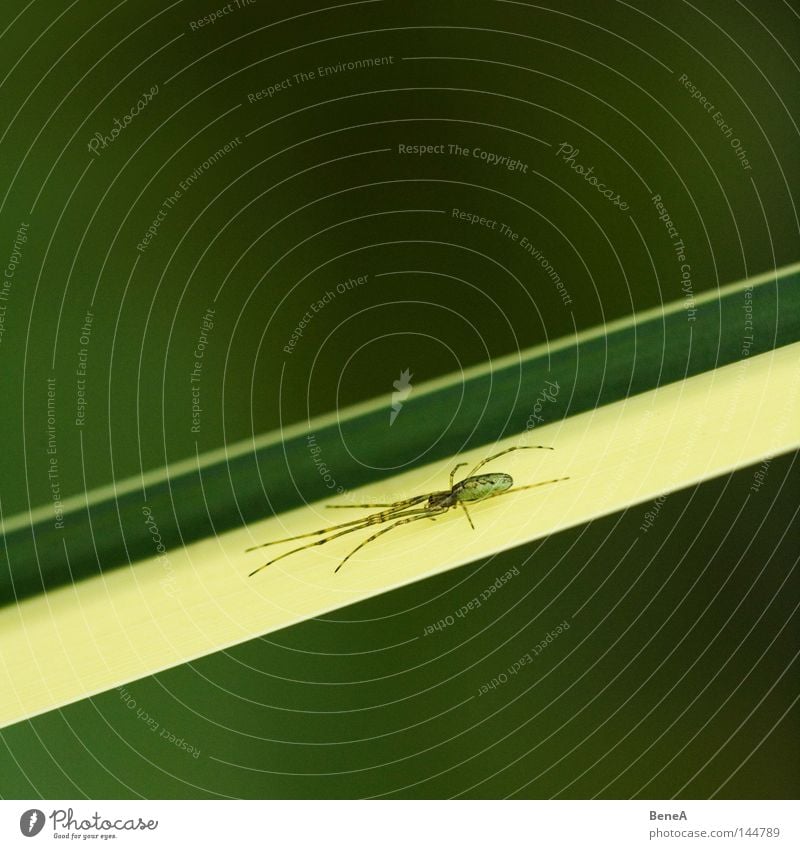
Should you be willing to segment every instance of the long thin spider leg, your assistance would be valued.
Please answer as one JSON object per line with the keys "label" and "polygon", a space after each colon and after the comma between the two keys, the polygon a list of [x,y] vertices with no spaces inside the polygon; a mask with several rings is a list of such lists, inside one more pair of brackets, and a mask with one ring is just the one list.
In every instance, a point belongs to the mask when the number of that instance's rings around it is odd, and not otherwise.
{"label": "long thin spider leg", "polygon": [[486,458],[477,464],[467,476],[468,477],[472,477],[481,468],[490,462],[506,454],[519,450],[535,450],[539,449],[548,450],[554,450],[552,447],[536,445],[538,446],[516,446],[508,448]]}
{"label": "long thin spider leg", "polygon": [[318,545],[322,545],[340,536],[363,529],[370,526],[363,522],[360,526],[348,528],[323,539],[314,541],[292,549],[289,551],[263,564],[251,572],[247,577],[252,577],[263,569],[284,558],[301,551]]}
{"label": "long thin spider leg", "polygon": [[528,485],[524,485],[517,487],[513,487],[507,490],[490,495],[480,500],[483,501],[500,496],[503,496],[521,491],[535,488],[567,480],[569,480],[569,476],[543,481]]}
{"label": "long thin spider leg", "polygon": [[350,504],[333,504],[325,505],[327,509],[342,509],[357,508],[380,507],[394,507],[396,508],[410,506],[419,503],[428,499],[430,495],[436,493],[429,493],[423,495],[388,503],[372,503]]}
{"label": "long thin spider leg", "polygon": [[245,549],[246,553],[260,548],[304,538],[326,534],[341,528],[365,525],[384,522],[389,520],[402,510],[405,505],[401,505],[390,509],[358,519],[345,522],[310,532],[289,537],[270,541]]}
{"label": "long thin spider leg", "polygon": [[[435,516],[430,514],[429,511],[425,511],[429,515],[419,515],[401,519],[393,523],[388,527],[382,529],[373,534],[361,543],[344,558],[334,571],[335,573],[339,571],[344,564],[357,552],[368,544],[376,539],[380,536],[397,527],[418,520],[428,518],[435,520]],[[439,512],[445,512],[444,510]]]}
{"label": "long thin spider leg", "polygon": [[475,527],[465,503],[462,501],[459,503],[467,517],[471,526],[474,531]]}
{"label": "long thin spider leg", "polygon": [[453,469],[450,474],[450,488],[452,491],[454,484],[454,479],[456,471],[461,467],[468,465],[466,462],[459,462]]}
{"label": "long thin spider leg", "polygon": [[[369,521],[370,517],[368,517],[359,525],[355,527],[350,527],[332,534],[324,539],[314,541],[293,549],[263,564],[259,567],[251,572],[248,577],[252,577],[266,567],[282,559],[300,551],[316,546],[325,544],[339,537],[365,528],[373,524],[380,523],[396,518],[395,513],[379,522],[376,520]],[[414,514],[425,514],[429,512],[423,508],[417,511],[410,511]],[[424,516],[420,515],[413,518],[424,518]],[[411,515],[409,514],[398,514],[401,515]]]}

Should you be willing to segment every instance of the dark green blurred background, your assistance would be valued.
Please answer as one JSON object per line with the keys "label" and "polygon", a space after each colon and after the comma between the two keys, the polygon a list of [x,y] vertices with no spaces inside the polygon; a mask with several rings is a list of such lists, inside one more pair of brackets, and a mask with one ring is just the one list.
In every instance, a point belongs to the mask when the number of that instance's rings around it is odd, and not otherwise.
{"label": "dark green blurred background", "polygon": [[[0,141],[0,256],[5,267],[21,222],[30,226],[8,297],[0,348],[5,416],[0,498],[4,518],[50,502],[46,380],[55,377],[55,434],[62,498],[376,396],[390,398],[393,383],[407,367],[415,384],[682,297],[680,264],[651,198],[659,193],[684,243],[694,294],[798,260],[797,17],[786,5],[704,1],[697,5],[479,2],[250,3],[195,31],[189,24],[220,9],[201,2],[70,6],[49,2],[6,5]],[[617,516],[131,685],[128,692],[160,725],[201,751],[198,759],[157,737],[114,692],[1,732],[0,794],[11,797],[481,795],[795,796],[799,790],[794,547],[788,530],[797,502],[794,457],[772,463],[765,486],[747,499],[754,469],[669,498],[650,533],[638,532],[645,509]],[[579,616],[529,671],[487,696],[469,697],[584,603]],[[479,611],[438,635],[421,638],[425,626],[450,614],[506,570],[525,563],[522,573]],[[543,265],[501,232],[453,218],[454,207],[504,223],[539,249],[570,294],[566,304]],[[399,154],[398,145],[458,145],[519,159],[526,173],[494,167],[473,156]],[[217,150],[237,136],[242,141],[184,190],[144,252],[136,249],[168,196]],[[626,212],[611,204],[555,154],[563,142],[628,204]],[[370,276],[314,314],[290,355],[283,348],[312,303],[345,279]],[[86,148],[156,84],[157,95],[98,156]],[[298,82],[293,75],[340,62],[392,56],[392,63]],[[86,349],[86,424],[75,426],[79,353]],[[190,383],[204,313],[215,309],[197,384]],[[747,154],[747,170],[713,116],[717,111]],[[247,96],[288,78],[290,86],[252,103]],[[200,431],[192,432],[192,386],[201,397]],[[708,111],[679,80],[683,74],[714,107]],[[88,310],[95,314],[88,343],[80,331]],[[35,558],[3,568],[34,571]]]}

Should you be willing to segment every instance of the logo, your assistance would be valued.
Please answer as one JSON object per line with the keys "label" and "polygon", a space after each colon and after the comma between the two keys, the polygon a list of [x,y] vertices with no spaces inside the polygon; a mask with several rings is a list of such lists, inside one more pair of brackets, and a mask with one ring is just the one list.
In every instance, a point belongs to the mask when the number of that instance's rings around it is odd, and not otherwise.
{"label": "logo", "polygon": [[396,391],[392,393],[392,408],[390,414],[390,427],[394,422],[403,406],[403,402],[407,400],[413,388],[410,382],[412,375],[409,369],[405,369],[401,374],[399,380],[393,381],[393,386]]}
{"label": "logo", "polygon": [[22,834],[29,837],[36,836],[43,829],[45,822],[45,815],[40,809],[29,809],[23,813],[20,819],[20,829]]}

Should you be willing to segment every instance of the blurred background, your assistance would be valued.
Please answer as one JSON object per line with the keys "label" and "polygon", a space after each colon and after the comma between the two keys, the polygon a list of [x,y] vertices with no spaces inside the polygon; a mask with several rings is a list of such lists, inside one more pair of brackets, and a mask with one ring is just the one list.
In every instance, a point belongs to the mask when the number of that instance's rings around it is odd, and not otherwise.
{"label": "blurred background", "polygon": [[[0,127],[1,375],[5,408],[0,505],[4,520],[46,506],[58,531],[58,501],[226,446],[385,395],[386,434],[358,447],[336,477],[351,487],[415,426],[411,414],[387,421],[395,384],[406,371],[413,386],[666,303],[691,298],[798,260],[798,16],[787,4],[750,9],[729,0],[684,4],[457,2],[266,3],[128,2],[105,8],[10,2],[0,41],[5,56]],[[0,732],[0,794],[6,797],[487,796],[793,797],[798,793],[796,457],[774,458],[754,495],[754,468],[669,497],[648,534],[640,534],[644,506],[188,664]],[[476,699],[473,694],[568,618],[571,622],[532,671]],[[438,633],[423,632],[514,567],[521,572],[479,610]],[[32,536],[29,553],[6,557],[2,569],[23,581],[43,568]],[[767,341],[775,327],[754,317],[752,333]],[[158,724],[158,734],[130,708],[130,698]],[[635,558],[624,556],[639,534]]]}

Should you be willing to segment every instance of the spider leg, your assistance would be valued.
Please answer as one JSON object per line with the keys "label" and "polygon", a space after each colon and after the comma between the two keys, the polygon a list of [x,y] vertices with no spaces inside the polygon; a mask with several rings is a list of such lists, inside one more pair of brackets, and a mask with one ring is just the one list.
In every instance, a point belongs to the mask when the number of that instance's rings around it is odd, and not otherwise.
{"label": "spider leg", "polygon": [[[429,518],[435,521],[435,516],[431,515],[429,511],[424,511],[428,515],[418,515],[400,519],[387,527],[380,530],[373,534],[361,543],[344,558],[334,571],[336,573],[355,553],[380,536],[399,526],[422,519]],[[438,512],[445,512],[445,510],[441,510]]]}
{"label": "spider leg", "polygon": [[379,507],[391,507],[398,508],[410,506],[421,502],[427,500],[432,493],[430,493],[389,503],[370,503],[348,504],[333,504],[325,505],[327,509],[343,509],[356,508]]}
{"label": "spider leg", "polygon": [[533,484],[514,487],[507,490],[490,495],[480,501],[488,500],[495,497],[502,496],[517,492],[551,484],[567,480],[569,480],[569,476],[538,482]]}
{"label": "spider leg", "polygon": [[397,514],[401,513],[405,506],[410,506],[400,502],[398,506],[364,517],[302,534],[270,541],[245,549],[246,553],[260,548],[304,538],[323,535],[339,529],[354,526],[364,526],[377,523],[382,523],[391,519]]}
{"label": "spider leg", "polygon": [[479,462],[466,477],[472,477],[481,468],[490,462],[506,454],[519,450],[534,450],[538,449],[551,450],[555,450],[551,447],[547,446],[540,446],[517,446],[511,447],[490,456]]}
{"label": "spider leg", "polygon": [[450,488],[452,491],[454,484],[454,477],[457,470],[461,467],[467,465],[467,462],[459,462],[453,469],[450,474]]}
{"label": "spider leg", "polygon": [[[270,565],[291,555],[315,546],[323,545],[339,537],[365,528],[374,524],[379,524],[403,516],[410,516],[414,518],[424,518],[429,511],[423,508],[405,513],[392,513],[384,518],[379,519],[375,516],[382,516],[386,514],[375,514],[371,517],[366,517],[353,527],[348,527],[322,539],[307,543],[291,550],[263,564],[247,576],[251,577]],[[343,527],[339,525],[322,531],[312,532],[316,534],[325,533]],[[300,538],[294,537],[283,541]],[[300,537],[311,535],[305,534]],[[356,523],[345,523],[349,525]]]}
{"label": "spider leg", "polygon": [[473,523],[469,512],[467,508],[465,503],[463,501],[459,502],[459,503],[467,517],[471,526],[474,531],[475,527]]}

